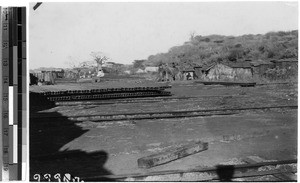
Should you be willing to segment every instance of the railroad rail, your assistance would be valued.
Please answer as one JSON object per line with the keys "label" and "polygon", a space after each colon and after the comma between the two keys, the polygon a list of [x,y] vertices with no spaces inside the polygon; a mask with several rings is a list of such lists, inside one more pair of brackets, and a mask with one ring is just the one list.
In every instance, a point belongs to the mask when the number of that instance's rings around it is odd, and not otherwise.
{"label": "railroad rail", "polygon": [[219,98],[230,97],[239,96],[237,95],[209,95],[207,96],[202,96],[188,97],[184,96],[180,97],[174,97],[170,96],[168,97],[164,96],[162,97],[160,96],[148,98],[138,98],[130,99],[132,98],[115,99],[108,101],[103,100],[85,101],[63,101],[55,102],[55,105],[58,106],[68,106],[87,105],[104,105],[117,104],[140,103],[152,103],[159,102],[172,101],[187,100],[191,100],[196,101],[209,98]]}
{"label": "railroad rail", "polygon": [[[105,180],[128,181],[212,181],[214,180],[229,181],[236,178],[245,178],[261,176],[292,173],[293,174],[297,172],[297,159],[292,159],[290,160],[286,160],[266,162],[251,164],[229,165],[222,165],[214,167],[208,168],[198,168],[187,170],[177,170],[161,171],[146,173],[131,174],[117,175],[97,176],[91,177],[82,177],[81,179],[85,181],[98,181]],[[227,172],[232,172],[232,176],[227,179],[223,179],[222,175],[220,175],[220,171]],[[282,181],[296,181],[294,180],[279,180]],[[191,179],[188,177],[194,174]],[[170,178],[170,175],[173,175],[173,178]]]}
{"label": "railroad rail", "polygon": [[168,97],[162,96],[164,97],[158,96],[157,97],[145,98],[136,98],[132,99],[130,98],[120,99],[116,99],[108,101],[103,100],[85,101],[65,101],[55,102],[55,105],[58,106],[69,106],[86,105],[103,105],[112,104],[131,103],[145,103],[159,102],[173,100],[183,100],[196,99],[200,97]]}
{"label": "railroad rail", "polygon": [[155,112],[151,112],[129,113],[123,113],[107,114],[87,115],[69,116],[53,115],[49,115],[41,113],[37,114],[31,114],[30,117],[31,119],[38,118],[67,118],[71,121],[91,121],[96,122],[113,121],[132,120],[155,119],[173,118],[194,117],[201,116],[224,115],[229,115],[236,114],[241,111],[254,110],[259,110],[282,109],[284,108],[289,109],[298,109],[298,105],[292,105],[288,106],[268,106],[256,107],[238,108],[216,109],[197,110],[183,111],[175,111]]}

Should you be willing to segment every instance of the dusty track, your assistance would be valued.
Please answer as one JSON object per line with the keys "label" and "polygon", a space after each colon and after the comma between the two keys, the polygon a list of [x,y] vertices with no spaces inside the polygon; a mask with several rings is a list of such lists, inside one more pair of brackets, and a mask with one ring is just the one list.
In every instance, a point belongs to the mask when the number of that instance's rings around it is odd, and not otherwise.
{"label": "dusty track", "polygon": [[[297,163],[297,160],[285,160],[281,161],[266,162],[253,164],[247,164],[227,166],[222,167],[224,172],[226,169],[230,169],[234,170],[234,174],[231,178],[245,178],[262,176],[269,175],[288,173],[293,173],[297,172],[296,166],[291,166],[291,164]],[[186,174],[198,173],[195,175],[197,179],[192,181],[205,181],[220,180],[218,173],[218,168],[209,168],[195,169],[184,171],[177,170],[175,171],[167,171],[153,172],[145,174],[135,174],[123,175],[103,176],[87,177],[82,179],[86,181],[100,181],[106,178],[108,178],[120,181],[146,181],[150,177],[155,177],[163,180],[165,175],[172,175],[176,177],[176,175],[183,178]],[[263,168],[267,166],[275,166],[271,168]]]}
{"label": "dusty track", "polygon": [[[68,169],[72,175],[88,180],[100,180],[104,178],[129,181],[200,181],[219,180],[214,171],[206,172],[201,170],[216,170],[217,165],[221,164],[234,165],[235,172],[233,181],[264,181],[269,180],[280,181],[289,179],[262,178],[268,176],[294,172],[289,169],[277,169],[280,165],[273,165],[263,166],[257,169],[251,168],[246,171],[238,168],[245,156],[255,155],[272,160],[296,159],[297,123],[297,87],[285,85],[263,85],[247,88],[237,87],[209,86],[186,84],[171,87],[172,97],[131,98],[121,99],[78,101],[68,101],[54,102],[52,106],[37,106],[30,116],[31,161],[32,166],[31,175],[37,172],[47,172],[54,173]],[[202,140],[209,143],[209,149],[205,152],[194,155],[146,170],[138,169],[136,160],[171,147],[177,146],[195,140]],[[88,154],[101,151],[108,153],[106,162]],[[297,166],[293,163],[282,165],[284,167]],[[106,173],[108,169],[112,173]]]}

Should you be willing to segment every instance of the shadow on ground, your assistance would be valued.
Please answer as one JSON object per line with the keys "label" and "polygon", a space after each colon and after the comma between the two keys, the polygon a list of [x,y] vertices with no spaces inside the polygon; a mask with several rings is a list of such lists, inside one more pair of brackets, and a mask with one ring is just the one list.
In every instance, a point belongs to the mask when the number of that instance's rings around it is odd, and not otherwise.
{"label": "shadow on ground", "polygon": [[228,182],[232,181],[232,180],[234,173],[234,166],[232,165],[217,165],[216,168],[217,168],[218,180],[222,182]]}
{"label": "shadow on ground", "polygon": [[[79,137],[89,130],[84,130],[76,125],[73,121],[68,120],[68,118],[62,116],[56,112],[46,114],[50,116],[60,116],[60,118],[49,117],[45,118],[34,118],[30,117],[29,135],[30,137],[30,181],[37,181],[36,177],[40,177],[40,181],[59,181],[54,179],[54,175],[58,174],[62,175],[69,174],[73,177],[79,177],[81,181],[83,177],[88,177],[108,175],[112,174],[109,170],[105,169],[104,166],[109,157],[105,151],[100,151],[89,153],[78,150],[73,150],[59,151],[61,147]],[[52,103],[46,102],[42,99],[30,96],[30,115],[38,116],[38,111],[46,110],[54,107]],[[103,178],[103,181],[114,181],[113,179]]]}

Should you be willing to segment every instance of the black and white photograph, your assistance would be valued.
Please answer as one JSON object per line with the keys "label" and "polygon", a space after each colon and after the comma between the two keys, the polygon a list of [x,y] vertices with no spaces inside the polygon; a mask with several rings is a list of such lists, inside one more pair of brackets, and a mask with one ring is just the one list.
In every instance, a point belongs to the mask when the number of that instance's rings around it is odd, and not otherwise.
{"label": "black and white photograph", "polygon": [[203,2],[30,2],[28,7],[29,93],[29,181],[75,182],[128,181],[164,182],[171,181],[190,181],[287,182],[297,181],[298,115],[298,1],[227,1]]}

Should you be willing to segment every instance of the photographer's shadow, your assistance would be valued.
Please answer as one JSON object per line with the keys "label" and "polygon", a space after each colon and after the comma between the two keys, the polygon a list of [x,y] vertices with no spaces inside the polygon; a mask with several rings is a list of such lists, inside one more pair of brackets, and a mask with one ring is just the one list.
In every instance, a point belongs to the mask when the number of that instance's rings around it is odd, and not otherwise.
{"label": "photographer's shadow", "polygon": [[232,179],[234,175],[234,171],[235,169],[233,165],[217,165],[216,168],[217,168],[216,173],[217,171],[219,181],[224,182],[228,182],[232,181]]}
{"label": "photographer's shadow", "polygon": [[60,151],[60,149],[68,143],[81,136],[88,131],[83,129],[75,124],[75,122],[68,119],[67,117],[63,116],[56,112],[52,112],[46,113],[47,117],[43,116],[39,111],[52,108],[54,105],[50,103],[46,103],[36,99],[31,105],[30,118],[30,159],[30,181],[37,181],[33,178],[35,174],[39,174],[42,178],[44,174],[49,174],[52,176],[58,173],[62,175],[67,174],[71,174],[72,177],[78,177],[85,182],[82,178],[99,177],[96,181],[113,181],[115,180],[104,177],[108,175],[112,175],[112,173],[104,167],[109,157],[108,153],[104,151],[91,152],[87,152],[79,150],[70,150]]}

